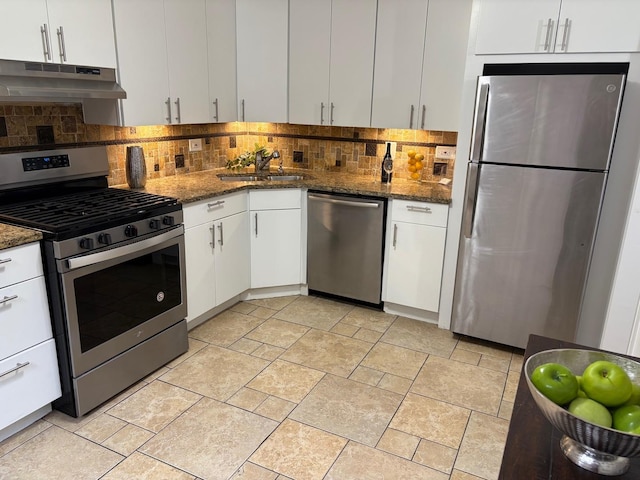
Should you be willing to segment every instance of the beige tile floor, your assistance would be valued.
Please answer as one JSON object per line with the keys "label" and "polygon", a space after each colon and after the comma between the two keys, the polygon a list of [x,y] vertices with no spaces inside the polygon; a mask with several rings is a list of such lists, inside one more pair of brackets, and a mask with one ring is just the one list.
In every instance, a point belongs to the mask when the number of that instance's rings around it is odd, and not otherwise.
{"label": "beige tile floor", "polygon": [[409,479],[458,480],[497,479],[522,360],[522,352],[458,337],[436,326],[322,298],[294,296],[242,302],[189,332],[189,351],[80,420],[54,412],[0,444],[0,479],[95,479],[328,480]]}

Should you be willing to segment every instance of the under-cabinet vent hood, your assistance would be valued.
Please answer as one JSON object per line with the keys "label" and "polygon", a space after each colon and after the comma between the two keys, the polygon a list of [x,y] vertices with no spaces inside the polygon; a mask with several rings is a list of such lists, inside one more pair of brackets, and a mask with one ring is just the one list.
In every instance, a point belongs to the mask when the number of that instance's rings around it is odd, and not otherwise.
{"label": "under-cabinet vent hood", "polygon": [[81,101],[85,99],[106,99],[113,100],[126,98],[126,93],[116,81],[116,69],[97,67],[5,60],[0,60],[0,102],[9,101],[25,101],[62,102]]}

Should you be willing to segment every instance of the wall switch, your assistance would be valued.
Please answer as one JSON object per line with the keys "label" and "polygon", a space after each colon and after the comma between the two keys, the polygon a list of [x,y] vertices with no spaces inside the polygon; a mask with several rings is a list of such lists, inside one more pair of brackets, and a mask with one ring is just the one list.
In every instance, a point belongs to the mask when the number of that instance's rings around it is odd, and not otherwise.
{"label": "wall switch", "polygon": [[392,159],[393,160],[397,159],[396,158],[397,146],[397,142],[385,142],[385,155],[386,153],[387,145],[390,144],[391,146],[390,151]]}
{"label": "wall switch", "polygon": [[456,158],[456,147],[436,146],[435,157],[438,159],[451,160]]}
{"label": "wall switch", "polygon": [[189,142],[189,152],[203,151],[202,150],[202,139],[190,139]]}

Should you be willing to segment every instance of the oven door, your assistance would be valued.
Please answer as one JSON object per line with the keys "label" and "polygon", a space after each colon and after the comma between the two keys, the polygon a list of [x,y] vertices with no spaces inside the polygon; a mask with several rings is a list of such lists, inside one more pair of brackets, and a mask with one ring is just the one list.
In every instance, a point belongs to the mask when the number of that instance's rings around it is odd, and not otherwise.
{"label": "oven door", "polygon": [[186,298],[184,227],[180,225],[174,229],[107,250],[57,261],[63,290],[63,301],[73,377],[77,377],[184,319],[187,313]]}

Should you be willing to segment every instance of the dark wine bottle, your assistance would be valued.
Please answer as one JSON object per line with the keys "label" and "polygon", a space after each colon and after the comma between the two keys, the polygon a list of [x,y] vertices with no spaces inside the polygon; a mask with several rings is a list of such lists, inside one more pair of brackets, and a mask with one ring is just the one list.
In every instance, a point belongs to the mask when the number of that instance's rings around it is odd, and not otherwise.
{"label": "dark wine bottle", "polygon": [[392,173],[387,173],[384,168],[385,161],[389,160],[390,162],[392,159],[390,150],[391,146],[391,142],[387,142],[386,147],[386,152],[383,158],[381,165],[381,182],[384,183],[390,182],[392,178]]}

